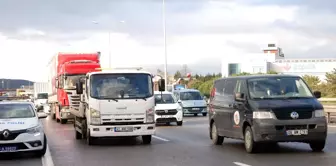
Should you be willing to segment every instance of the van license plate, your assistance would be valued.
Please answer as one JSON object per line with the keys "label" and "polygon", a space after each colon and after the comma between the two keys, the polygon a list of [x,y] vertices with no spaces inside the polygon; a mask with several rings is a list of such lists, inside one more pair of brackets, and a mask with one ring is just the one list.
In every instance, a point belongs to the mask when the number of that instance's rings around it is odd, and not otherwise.
{"label": "van license plate", "polygon": [[133,132],[133,127],[115,127],[114,130],[116,132]]}
{"label": "van license plate", "polygon": [[287,135],[295,135],[293,136],[302,135],[308,135],[308,130],[306,129],[302,130],[288,130],[286,131]]}
{"label": "van license plate", "polygon": [[17,150],[17,147],[13,146],[15,147],[0,147],[0,152],[12,152]]}

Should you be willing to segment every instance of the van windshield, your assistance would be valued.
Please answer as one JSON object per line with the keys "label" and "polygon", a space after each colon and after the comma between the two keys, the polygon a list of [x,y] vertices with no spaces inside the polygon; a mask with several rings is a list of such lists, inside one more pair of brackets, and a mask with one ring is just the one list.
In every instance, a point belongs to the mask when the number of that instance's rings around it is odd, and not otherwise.
{"label": "van windshield", "polygon": [[203,100],[201,96],[200,92],[181,92],[180,95],[180,99],[183,100]]}
{"label": "van windshield", "polygon": [[177,102],[175,98],[174,98],[172,94],[155,94],[155,100],[156,104],[172,104]]}
{"label": "van windshield", "polygon": [[248,82],[248,87],[251,98],[255,99],[274,98],[278,99],[279,98],[305,98],[309,97],[309,98],[313,97],[313,95],[306,84],[304,82],[301,78],[297,77],[264,77],[266,78],[261,78],[249,79]]}
{"label": "van windshield", "polygon": [[153,88],[152,79],[151,75],[147,74],[143,74],[102,74],[92,75],[91,78],[90,96],[94,98],[103,99],[126,99],[147,98],[153,96]]}

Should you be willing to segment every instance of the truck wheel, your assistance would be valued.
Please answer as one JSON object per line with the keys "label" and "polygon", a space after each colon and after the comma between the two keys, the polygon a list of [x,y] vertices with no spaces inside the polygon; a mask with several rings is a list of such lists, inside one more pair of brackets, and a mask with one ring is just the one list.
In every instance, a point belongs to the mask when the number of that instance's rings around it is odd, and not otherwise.
{"label": "truck wheel", "polygon": [[320,140],[322,141],[314,141],[309,143],[310,146],[313,152],[319,152],[323,151],[323,150],[325,146],[326,141],[324,140]]}
{"label": "truck wheel", "polygon": [[83,138],[82,134],[75,129],[75,136],[77,140],[79,140]]}
{"label": "truck wheel", "polygon": [[144,135],[143,137],[142,135],[143,144],[150,144],[152,139],[152,135]]}
{"label": "truck wheel", "polygon": [[184,125],[183,124],[183,121],[177,121],[177,125],[180,126]]}
{"label": "truck wheel", "polygon": [[249,127],[248,125],[244,131],[244,141],[246,152],[251,153],[255,153],[257,151],[258,145],[254,140],[253,134],[252,130],[250,126]]}
{"label": "truck wheel", "polygon": [[61,120],[56,117],[56,122],[59,123],[60,121]]}
{"label": "truck wheel", "polygon": [[214,145],[222,145],[224,140],[224,137],[223,136],[219,136],[217,132],[217,128],[215,124],[215,122],[213,122],[211,128],[211,135],[212,141]]}
{"label": "truck wheel", "polygon": [[87,131],[86,140],[88,145],[94,145],[94,137],[91,137],[90,132],[90,131],[88,128]]}
{"label": "truck wheel", "polygon": [[40,150],[36,151],[34,155],[37,157],[41,157],[45,155],[47,147],[47,139],[45,134],[44,136],[44,141],[43,148]]}
{"label": "truck wheel", "polygon": [[60,120],[61,124],[66,124],[68,120],[66,119],[62,119]]}
{"label": "truck wheel", "polygon": [[56,117],[55,113],[52,112],[51,116],[54,121],[56,118]]}

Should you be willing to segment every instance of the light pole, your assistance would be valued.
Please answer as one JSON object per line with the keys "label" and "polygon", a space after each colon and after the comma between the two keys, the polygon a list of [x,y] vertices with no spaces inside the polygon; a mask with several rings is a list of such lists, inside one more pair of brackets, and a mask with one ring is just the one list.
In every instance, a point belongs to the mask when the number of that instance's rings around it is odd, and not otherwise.
{"label": "light pole", "polygon": [[166,24],[165,9],[165,0],[162,0],[162,9],[163,25],[163,30],[164,46],[164,59],[165,57],[164,69],[165,75],[164,73],[165,79],[165,89],[167,90],[168,88],[167,83],[168,85],[168,80],[167,65],[167,51],[166,36]]}
{"label": "light pole", "polygon": [[[108,48],[109,62],[109,68],[111,68],[111,33],[112,32],[108,31]],[[100,23],[96,21],[92,21],[93,24],[98,24]],[[123,21],[119,21],[119,23],[125,23],[125,21],[121,20]]]}

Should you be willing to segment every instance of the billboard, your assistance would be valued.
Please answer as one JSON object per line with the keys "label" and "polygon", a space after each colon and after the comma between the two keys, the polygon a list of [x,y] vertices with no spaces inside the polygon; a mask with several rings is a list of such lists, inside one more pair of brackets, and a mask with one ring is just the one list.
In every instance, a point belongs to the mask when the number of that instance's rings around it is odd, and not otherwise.
{"label": "billboard", "polygon": [[281,63],[275,62],[277,63],[272,63],[270,66],[270,70],[275,71],[281,73],[299,73],[303,72],[312,73],[330,72],[334,69],[332,68],[336,68],[336,62],[305,62]]}

